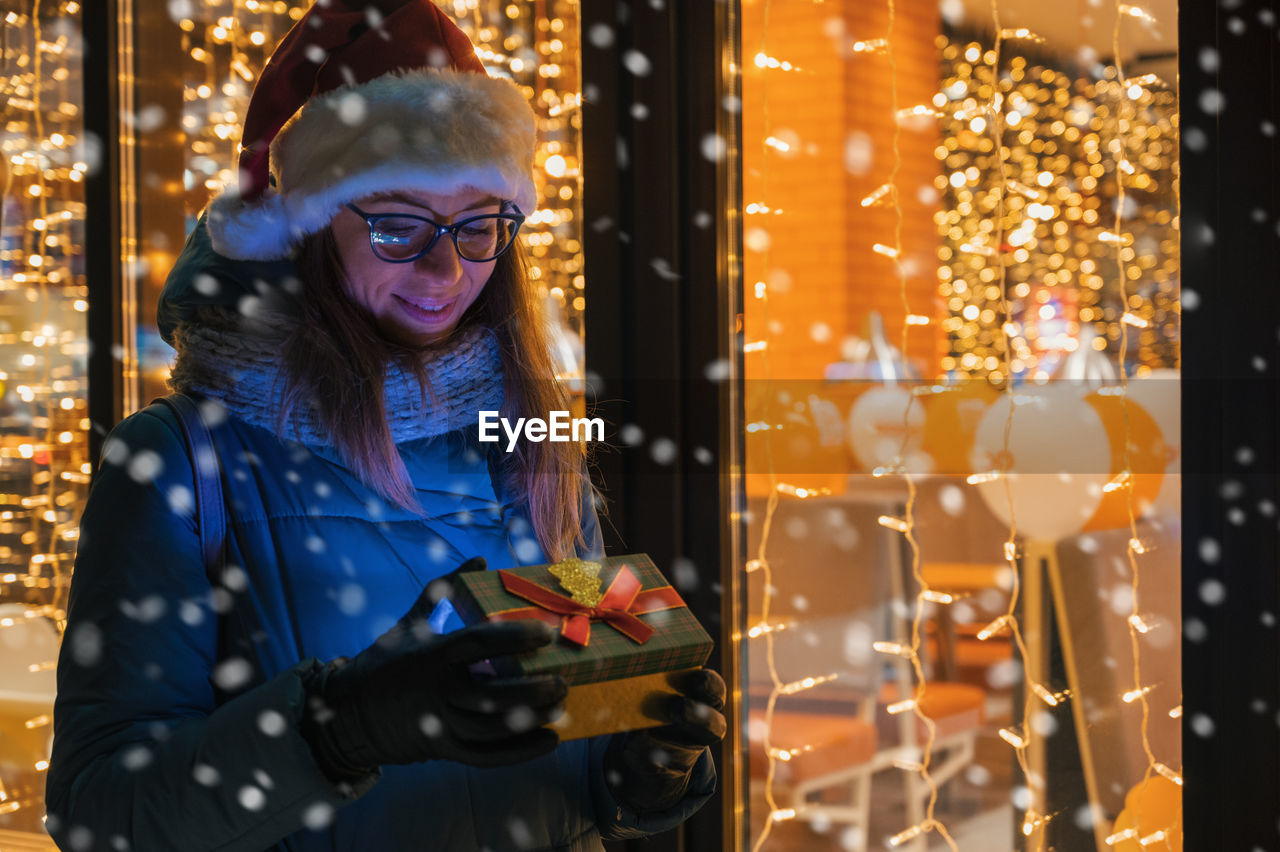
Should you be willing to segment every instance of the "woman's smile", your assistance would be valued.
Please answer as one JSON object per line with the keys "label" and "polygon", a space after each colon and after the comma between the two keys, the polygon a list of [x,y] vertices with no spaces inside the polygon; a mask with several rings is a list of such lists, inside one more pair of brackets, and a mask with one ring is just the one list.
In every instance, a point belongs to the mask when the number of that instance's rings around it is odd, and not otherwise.
{"label": "woman's smile", "polygon": [[442,325],[448,325],[453,317],[453,309],[457,302],[456,298],[445,299],[421,297],[410,297],[394,294],[394,298],[407,316],[413,321],[434,329]]}

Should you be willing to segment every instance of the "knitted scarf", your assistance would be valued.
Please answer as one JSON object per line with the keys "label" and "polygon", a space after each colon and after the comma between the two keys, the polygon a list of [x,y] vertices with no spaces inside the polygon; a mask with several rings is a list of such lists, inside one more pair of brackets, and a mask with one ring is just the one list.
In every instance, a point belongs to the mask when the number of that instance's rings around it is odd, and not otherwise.
{"label": "knitted scarf", "polygon": [[[289,314],[257,310],[249,321],[235,312],[207,308],[200,310],[197,322],[182,324],[174,334],[178,354],[169,385],[179,392],[195,393],[221,400],[233,416],[275,432],[283,383],[279,363],[282,344],[297,320]],[[503,372],[498,340],[489,329],[472,325],[446,346],[423,353],[435,405],[428,394],[425,406],[417,377],[394,364],[385,373],[384,406],[392,438],[396,443],[477,425],[479,410],[500,410],[503,402]],[[330,443],[313,410],[297,408],[288,424],[284,436],[315,447]]]}

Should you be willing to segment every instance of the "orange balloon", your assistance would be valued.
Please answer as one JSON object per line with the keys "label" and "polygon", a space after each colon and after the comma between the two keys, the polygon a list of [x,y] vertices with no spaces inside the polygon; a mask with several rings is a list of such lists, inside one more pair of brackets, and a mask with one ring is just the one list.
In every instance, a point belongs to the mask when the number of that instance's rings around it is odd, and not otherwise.
{"label": "orange balloon", "polygon": [[[1112,835],[1132,830],[1133,834],[1116,843],[1112,848],[1118,852],[1148,852],[1153,849],[1171,852],[1183,852],[1183,833],[1181,799],[1181,787],[1163,776],[1153,775],[1144,782],[1139,782],[1127,793],[1124,807],[1112,828]],[[1165,831],[1165,839],[1144,848],[1139,841],[1159,831]]]}
{"label": "orange balloon", "polygon": [[745,418],[746,425],[744,485],[748,496],[767,496],[771,489],[770,470],[775,482],[799,491],[843,493],[850,465],[842,431],[844,410],[831,398],[827,382],[795,380],[746,381]]}
{"label": "orange balloon", "polygon": [[1127,810],[1123,810],[1117,817],[1108,836],[1125,834],[1125,838],[1115,843],[1111,848],[1120,852],[1145,852],[1138,841],[1139,835],[1133,836],[1127,833],[1131,832],[1136,835],[1136,827],[1133,815]]}
{"label": "orange balloon", "polygon": [[934,473],[967,475],[974,472],[970,460],[978,424],[986,410],[1000,396],[1000,391],[983,379],[965,379],[953,385],[939,386],[924,396],[926,417],[923,433],[923,451],[934,459]]}
{"label": "orange balloon", "polygon": [[[1154,502],[1160,491],[1166,465],[1166,448],[1159,428],[1154,418],[1133,400],[1111,395],[1102,395],[1095,392],[1085,398],[1101,419],[1107,434],[1111,453],[1110,474],[1113,480],[1126,468],[1125,435],[1129,435],[1129,466],[1135,517],[1141,517]],[[1128,489],[1122,487],[1103,494],[1097,510],[1084,526],[1083,531],[1121,528],[1129,525],[1129,502]]]}

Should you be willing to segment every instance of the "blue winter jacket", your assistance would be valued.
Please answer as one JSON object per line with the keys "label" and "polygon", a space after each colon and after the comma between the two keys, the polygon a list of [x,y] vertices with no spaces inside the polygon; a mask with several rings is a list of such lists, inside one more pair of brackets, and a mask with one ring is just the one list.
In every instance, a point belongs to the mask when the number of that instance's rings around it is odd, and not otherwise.
{"label": "blue winter jacket", "polygon": [[[444,761],[385,767],[343,791],[325,779],[299,731],[306,677],[326,660],[361,652],[409,608],[426,583],[479,554],[491,569],[546,562],[525,512],[505,496],[494,457],[463,430],[398,445],[428,521],[385,501],[361,483],[329,449],[284,443],[267,430],[232,417],[214,430],[228,515],[228,566],[217,586],[207,578],[190,503],[193,473],[176,420],[166,408],[154,406],[124,420],[111,434],[86,506],[68,608],[68,628],[59,662],[53,752],[47,783],[48,829],[62,848],[80,850],[289,850],[293,852],[368,850],[600,850],[602,838],[636,837],[673,828],[701,806],[715,789],[715,773],[708,751],[696,765],[685,798],[667,812],[640,816],[618,805],[603,782],[602,759],[607,737],[563,743],[549,756],[508,768],[480,769]],[[603,553],[593,503],[584,502],[586,556]]]}

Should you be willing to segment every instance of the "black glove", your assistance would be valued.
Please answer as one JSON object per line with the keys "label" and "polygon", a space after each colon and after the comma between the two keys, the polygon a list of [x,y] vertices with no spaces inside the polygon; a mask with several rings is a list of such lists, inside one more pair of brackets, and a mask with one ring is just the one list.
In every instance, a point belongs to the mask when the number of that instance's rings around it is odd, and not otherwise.
{"label": "black glove", "polygon": [[671,807],[685,795],[691,771],[705,748],[723,741],[727,728],[722,712],[727,688],[719,674],[709,668],[671,676],[669,683],[680,695],[662,695],[657,698],[659,715],[669,723],[664,726],[616,735],[611,739],[604,758],[605,779],[615,798],[636,813],[657,812]]}
{"label": "black glove", "polygon": [[[425,590],[407,614],[391,629],[353,659],[339,658],[323,669],[308,686],[309,699],[302,729],[322,770],[334,781],[350,781],[383,764],[405,764],[434,759],[451,760],[486,767],[522,762],[553,751],[559,741],[556,732],[541,727],[560,715],[568,687],[559,675],[500,678],[473,677],[469,665],[497,656],[527,652],[550,643],[556,634],[548,625],[534,620],[479,624],[445,635],[432,634],[426,620],[438,598],[440,586],[434,583]],[[458,570],[484,570],[484,559],[472,559]]]}

